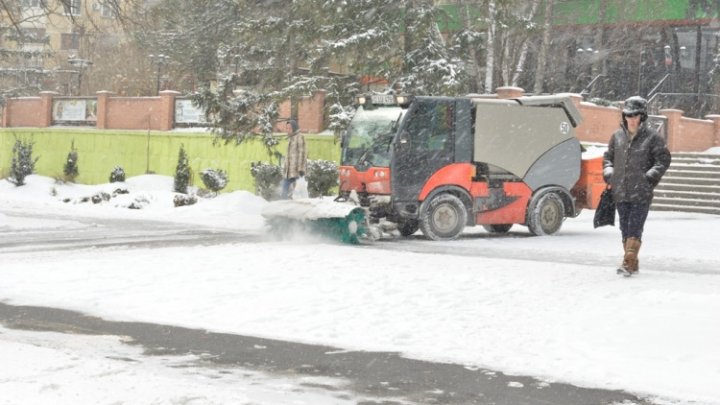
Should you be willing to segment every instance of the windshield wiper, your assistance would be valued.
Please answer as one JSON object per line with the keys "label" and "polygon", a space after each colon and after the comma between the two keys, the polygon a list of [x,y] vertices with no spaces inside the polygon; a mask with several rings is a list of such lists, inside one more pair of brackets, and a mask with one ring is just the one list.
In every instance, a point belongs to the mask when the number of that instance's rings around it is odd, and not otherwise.
{"label": "windshield wiper", "polygon": [[372,166],[372,162],[368,159],[369,155],[371,154],[372,148],[367,147],[363,146],[361,150],[362,150],[362,153],[358,159],[356,165],[358,167],[364,166],[366,164],[370,166]]}

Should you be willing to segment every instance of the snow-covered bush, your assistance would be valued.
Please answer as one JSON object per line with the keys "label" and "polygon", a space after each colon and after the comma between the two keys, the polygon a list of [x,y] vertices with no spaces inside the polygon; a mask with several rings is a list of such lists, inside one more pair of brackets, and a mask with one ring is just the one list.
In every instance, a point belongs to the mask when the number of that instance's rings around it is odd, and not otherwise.
{"label": "snow-covered bush", "polygon": [[13,155],[11,165],[11,174],[9,181],[17,186],[21,186],[25,184],[25,178],[34,172],[35,164],[40,157],[33,159],[32,154],[33,142],[25,140],[16,139],[13,149]]}
{"label": "snow-covered bush", "polygon": [[115,167],[112,171],[109,178],[110,183],[117,182],[124,182],[125,180],[125,173],[124,169],[120,166],[115,166]]}
{"label": "snow-covered bush", "polygon": [[197,201],[197,197],[193,195],[179,194],[178,194],[174,196],[173,202],[175,207],[186,206],[195,204]]}
{"label": "snow-covered bush", "polygon": [[135,209],[139,210],[144,208],[150,204],[150,202],[146,196],[141,195],[136,197],[135,197],[133,201],[126,207],[129,209]]}
{"label": "snow-covered bush", "polygon": [[78,155],[77,150],[74,146],[74,139],[71,143],[71,149],[67,156],[63,171],[66,181],[74,182],[76,178],[79,174],[78,163]]}
{"label": "snow-covered bush", "polygon": [[174,191],[183,194],[187,194],[187,189],[190,182],[191,173],[188,158],[183,145],[181,145],[179,152],[178,158],[178,162],[176,168],[176,172],[174,178]]}
{"label": "snow-covered bush", "polygon": [[308,193],[311,198],[322,196],[329,195],[332,189],[338,185],[338,167],[334,162],[325,160],[308,160],[306,178],[308,185]]}
{"label": "snow-covered bush", "polygon": [[282,172],[280,166],[264,162],[258,162],[254,163],[251,163],[251,174],[254,179],[256,194],[261,196],[268,201],[275,199],[278,195],[278,185],[282,178]]}
{"label": "snow-covered bush", "polygon": [[223,170],[207,168],[201,171],[201,178],[206,188],[216,193],[227,185],[228,180],[227,175]]}
{"label": "snow-covered bush", "polygon": [[95,204],[100,204],[98,203],[109,201],[112,197],[109,193],[103,192],[98,192],[90,197],[90,201]]}

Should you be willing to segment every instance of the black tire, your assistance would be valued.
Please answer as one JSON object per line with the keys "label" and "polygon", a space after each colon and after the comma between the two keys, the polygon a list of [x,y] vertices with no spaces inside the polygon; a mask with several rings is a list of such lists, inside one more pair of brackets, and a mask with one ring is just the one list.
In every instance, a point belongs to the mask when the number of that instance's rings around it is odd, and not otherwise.
{"label": "black tire", "polygon": [[556,193],[552,192],[548,192],[543,194],[538,195],[532,199],[528,209],[527,225],[531,233],[538,236],[547,235],[551,235],[559,231],[564,220],[565,210],[564,204],[562,198]]}
{"label": "black tire", "polygon": [[430,200],[426,200],[421,207],[419,225],[424,235],[430,239],[435,240],[452,240],[457,238],[462,232],[467,222],[467,211],[465,206],[459,198],[451,194],[439,194]]}
{"label": "black tire", "polygon": [[497,234],[504,234],[508,232],[514,224],[493,224],[489,225],[485,224],[487,225],[482,225],[485,230],[490,233]]}
{"label": "black tire", "polygon": [[414,219],[409,220],[405,220],[399,223],[398,224],[398,229],[400,233],[403,237],[407,237],[414,234],[419,228],[419,221]]}

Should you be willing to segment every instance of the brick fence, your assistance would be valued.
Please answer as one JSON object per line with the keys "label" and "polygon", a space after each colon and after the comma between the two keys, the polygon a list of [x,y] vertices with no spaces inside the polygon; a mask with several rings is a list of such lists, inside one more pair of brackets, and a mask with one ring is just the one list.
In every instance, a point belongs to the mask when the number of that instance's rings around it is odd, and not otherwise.
{"label": "brick fence", "polygon": [[[131,129],[169,131],[176,127],[175,110],[175,102],[182,97],[177,91],[162,91],[158,97],[118,97],[107,91],[98,92],[96,96],[96,112],[92,121],[83,122],[78,124],[102,129]],[[663,118],[668,145],[672,152],[697,152],[720,146],[720,114],[707,115],[704,119],[696,119],[683,116],[683,111],[672,109],[659,110]],[[53,103],[55,99],[63,99],[53,92],[41,92],[38,97],[9,98],[3,108],[2,127],[49,127],[56,124],[53,120]],[[585,102],[581,95],[570,95],[583,117],[582,123],[576,129],[576,134],[580,141],[606,143],[612,133],[620,126],[620,110],[615,107],[604,107]],[[301,132],[318,133],[324,129],[324,117],[325,91],[318,91],[314,95],[300,99],[297,105],[297,117]],[[498,98],[510,98],[521,97],[524,93],[523,89],[514,87],[501,87],[496,90]],[[290,117],[292,109],[290,101],[286,101],[279,106],[280,117]],[[275,129],[280,133],[285,129],[279,124]]]}
{"label": "brick fence", "polygon": [[[90,99],[96,102],[96,110],[92,121],[75,122],[75,125],[106,129],[169,131],[176,127],[175,106],[176,100],[181,99],[179,92],[166,90],[156,97],[118,97],[107,91],[98,91],[95,98],[78,98],[60,97],[58,93],[46,91],[40,93],[39,97],[25,97],[8,99],[2,111],[2,127],[49,127],[59,123],[53,121],[53,106],[55,100],[81,100]],[[325,91],[318,91],[312,96],[300,98],[297,104],[297,117],[301,132],[318,133],[323,131]],[[290,117],[292,106],[289,100],[279,104],[279,116],[285,119]],[[277,132],[284,132],[284,126],[279,123],[276,128]]]}

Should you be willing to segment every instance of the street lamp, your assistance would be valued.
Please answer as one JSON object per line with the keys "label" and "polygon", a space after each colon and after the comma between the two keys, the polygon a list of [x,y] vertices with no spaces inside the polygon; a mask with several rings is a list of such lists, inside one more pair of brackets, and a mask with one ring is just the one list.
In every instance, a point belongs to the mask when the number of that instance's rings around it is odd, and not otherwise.
{"label": "street lamp", "polygon": [[668,71],[673,62],[672,55],[672,49],[670,45],[666,45],[663,47],[664,53],[664,63],[666,67]]}
{"label": "street lamp", "polygon": [[581,47],[576,50],[578,70],[577,71],[578,76],[577,80],[584,81],[587,76],[588,80],[592,78],[592,67],[594,51],[592,47],[588,47],[585,49]]}
{"label": "street lamp", "polygon": [[161,77],[163,64],[164,66],[169,58],[169,56],[163,54],[159,54],[155,55],[150,53],[149,58],[157,65],[156,94],[160,95],[159,94],[160,90]]}
{"label": "street lamp", "polygon": [[588,84],[582,87],[580,94],[586,96],[592,92],[594,84],[601,78],[607,75],[600,73],[599,75],[595,70],[594,66],[600,59],[600,51],[591,47],[584,48],[580,47],[576,50],[578,69],[578,73],[577,80],[579,83],[585,81],[587,78]]}
{"label": "street lamp", "polygon": [[76,95],[79,96],[81,92],[82,77],[86,69],[94,63],[87,59],[78,58],[71,55],[68,59],[68,63],[72,66],[78,68],[78,73],[77,71],[78,76],[77,93]]}

